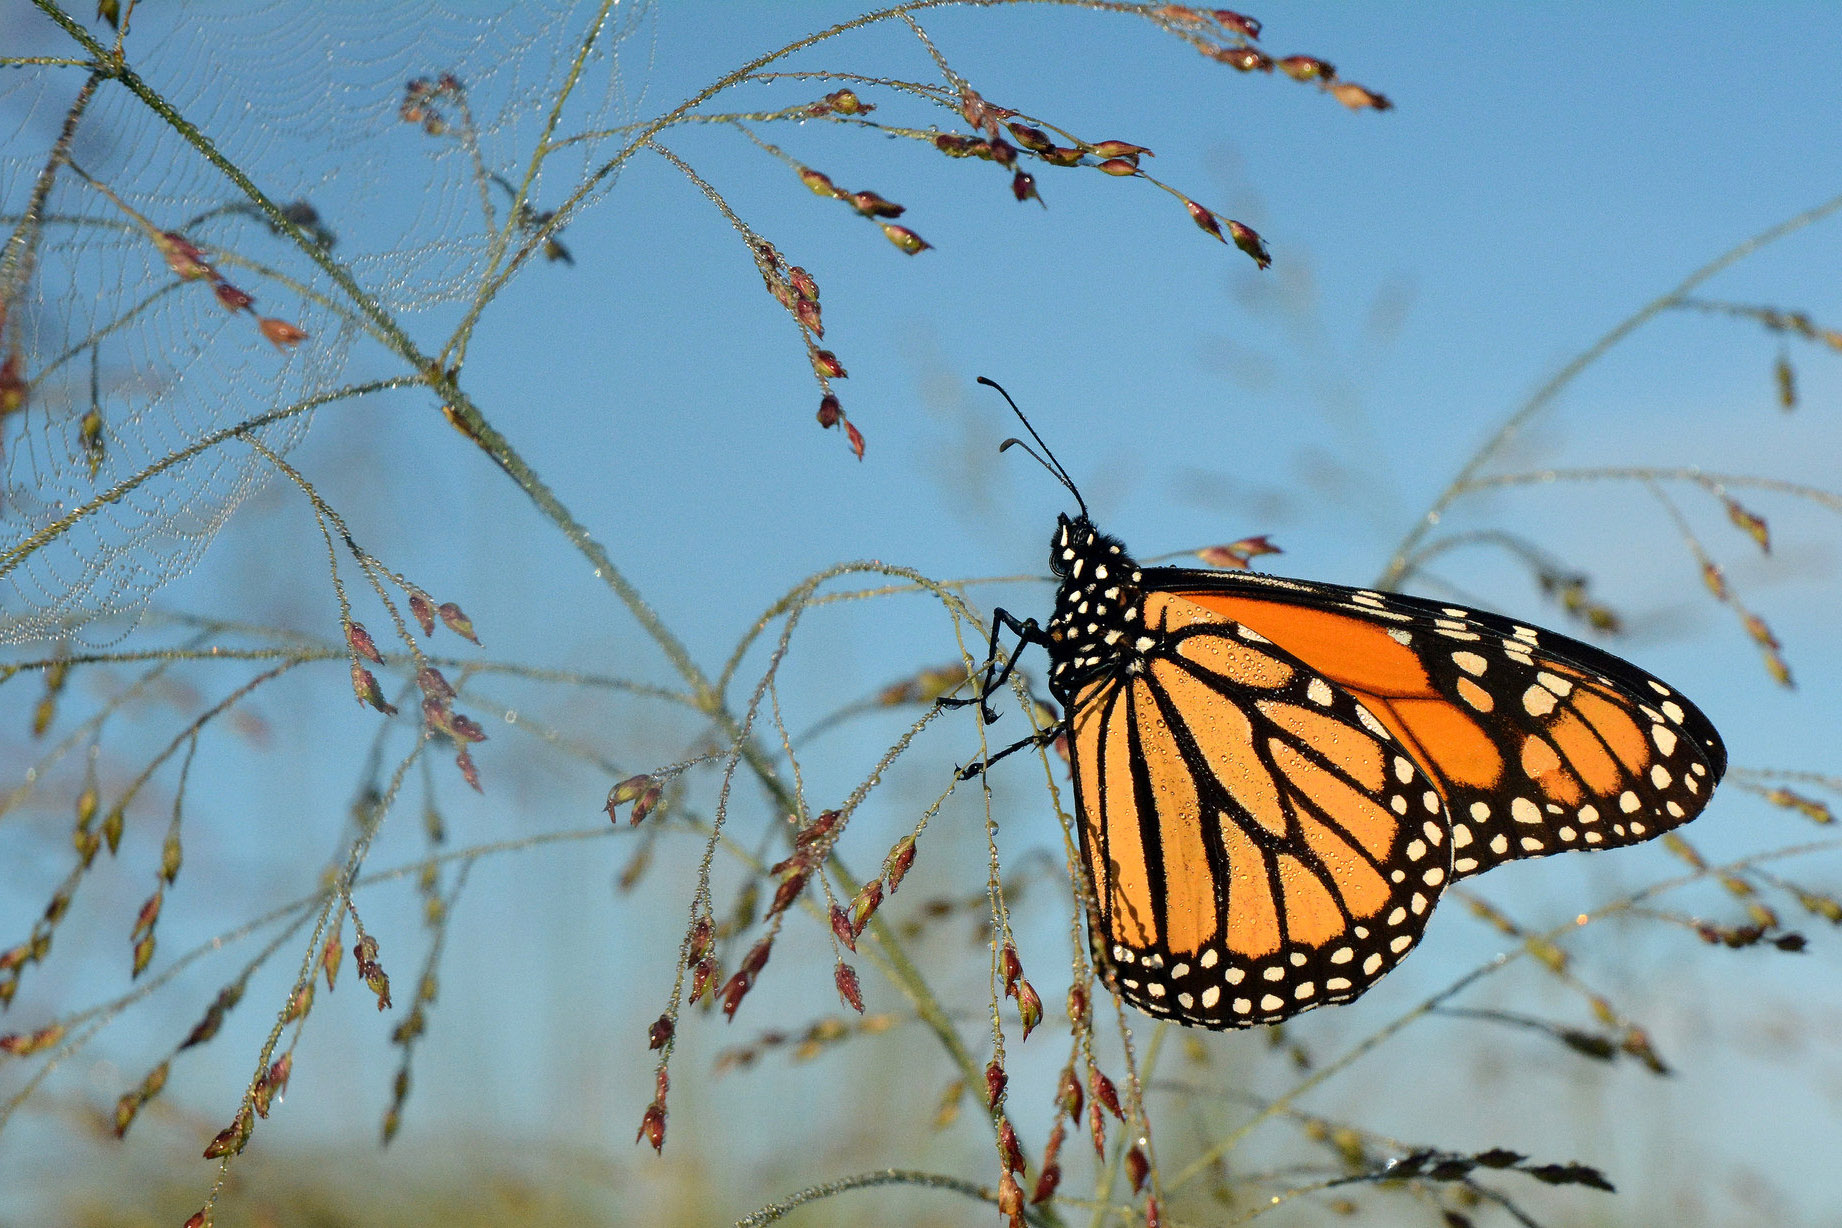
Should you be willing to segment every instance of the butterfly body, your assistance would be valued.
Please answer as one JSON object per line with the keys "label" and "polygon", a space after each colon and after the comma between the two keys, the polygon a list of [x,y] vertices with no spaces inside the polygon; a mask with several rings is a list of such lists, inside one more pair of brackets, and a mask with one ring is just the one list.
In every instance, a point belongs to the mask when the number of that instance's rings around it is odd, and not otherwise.
{"label": "butterfly body", "polygon": [[1217,1029],[1279,1021],[1306,1009],[1359,996],[1417,943],[1446,884],[1512,859],[1638,843],[1698,815],[1726,767],[1715,729],[1691,703],[1637,667],[1587,644],[1490,614],[1394,594],[1246,573],[1143,567],[1084,515],[1061,518],[1050,545],[1059,588],[1045,628],[999,619],[1049,652],[1051,691],[1064,707],[1095,952],[1113,988],[1147,1012]]}

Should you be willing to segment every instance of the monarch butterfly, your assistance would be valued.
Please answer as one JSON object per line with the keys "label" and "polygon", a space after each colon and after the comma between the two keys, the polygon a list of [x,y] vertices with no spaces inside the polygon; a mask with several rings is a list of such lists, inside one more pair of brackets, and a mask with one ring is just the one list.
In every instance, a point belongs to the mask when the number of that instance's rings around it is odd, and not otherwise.
{"label": "monarch butterfly", "polygon": [[[1704,809],[1727,764],[1713,724],[1679,693],[1627,661],[1568,637],[1482,611],[1391,593],[1249,573],[1138,565],[1119,541],[1096,530],[1069,475],[1024,418],[1051,471],[1074,495],[1080,514],[1059,516],[1050,561],[1059,585],[1047,627],[997,609],[979,699],[980,707],[1030,643],[1048,651],[1050,691],[1065,710],[1061,723],[1011,750],[1067,734],[1082,858],[1091,886],[1089,934],[1102,973],[1115,991],[1145,1012],[1215,1029],[1274,1023],[1316,1006],[1355,999],[1398,963],[1420,938],[1444,886],[1510,860],[1638,843],[1690,821]],[[1000,667],[998,637],[1007,627],[1019,641]]]}

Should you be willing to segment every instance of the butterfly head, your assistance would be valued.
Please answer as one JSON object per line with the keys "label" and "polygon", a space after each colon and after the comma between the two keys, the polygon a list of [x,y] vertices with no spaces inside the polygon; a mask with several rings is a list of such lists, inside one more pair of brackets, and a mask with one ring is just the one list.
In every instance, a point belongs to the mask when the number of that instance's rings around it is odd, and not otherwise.
{"label": "butterfly head", "polygon": [[[1058,580],[1083,579],[1083,571],[1090,580],[1093,566],[1113,559],[1122,560],[1126,570],[1135,567],[1119,539],[1100,533],[1085,514],[1073,517],[1063,514],[1058,517],[1057,528],[1052,538],[1050,563],[1052,571]],[[1083,560],[1087,560],[1084,566],[1076,567]]]}

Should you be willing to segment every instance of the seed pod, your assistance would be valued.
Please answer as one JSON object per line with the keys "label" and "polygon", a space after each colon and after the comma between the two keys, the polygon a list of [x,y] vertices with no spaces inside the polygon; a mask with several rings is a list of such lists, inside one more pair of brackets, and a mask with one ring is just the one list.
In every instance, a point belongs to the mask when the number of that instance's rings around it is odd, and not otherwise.
{"label": "seed pod", "polygon": [[1249,39],[1259,39],[1262,22],[1229,9],[1215,9],[1211,14],[1215,20],[1230,32]]}
{"label": "seed pod", "polygon": [[1059,1109],[1072,1121],[1078,1118],[1081,1112],[1084,1100],[1084,1094],[1071,1066],[1064,1066],[1059,1079],[1056,1100]]}
{"label": "seed pod", "polygon": [[182,280],[200,280],[214,276],[211,266],[203,260],[201,250],[177,232],[167,232],[154,237],[153,242],[172,271]]}
{"label": "seed pod", "polygon": [[1149,1161],[1140,1146],[1135,1145],[1127,1151],[1125,1159],[1125,1169],[1135,1194],[1141,1192],[1146,1178],[1149,1172]]}
{"label": "seed pod", "polygon": [[713,986],[717,978],[718,968],[714,957],[705,957],[697,962],[693,969],[689,1000],[694,1003],[701,999],[705,991]]}
{"label": "seed pod", "polygon": [[994,1058],[987,1066],[984,1073],[988,1104],[995,1108],[1002,1102],[1008,1083],[1008,1076],[999,1062]]}
{"label": "seed pod", "polygon": [[253,297],[225,280],[218,280],[213,287],[216,298],[227,310],[234,312],[249,309],[253,303]]}
{"label": "seed pod", "polygon": [[479,645],[472,623],[457,604],[452,602],[444,602],[437,608],[437,612],[443,623],[451,630],[477,646]]}
{"label": "seed pod", "polygon": [[383,664],[384,660],[368,630],[358,621],[347,622],[345,633],[348,644],[356,654],[376,664]]}
{"label": "seed pod", "polygon": [[887,879],[889,894],[894,894],[910,869],[915,858],[916,848],[916,836],[911,834],[904,837],[893,847],[884,864],[884,874]]}
{"label": "seed pod", "polygon": [[800,298],[794,303],[793,310],[798,323],[817,337],[823,338],[824,332],[821,311],[816,301]]}
{"label": "seed pod", "polygon": [[1279,69],[1294,80],[1302,82],[1311,81],[1329,81],[1335,78],[1335,69],[1331,64],[1318,58],[1304,55],[1292,55],[1276,61]]}
{"label": "seed pod", "polygon": [[1118,140],[1108,140],[1092,146],[1089,152],[1097,158],[1106,159],[1122,158],[1130,161],[1136,166],[1137,160],[1142,156],[1148,157],[1155,156],[1149,148]]}
{"label": "seed pod", "polygon": [[864,884],[853,899],[850,909],[850,918],[853,931],[860,936],[864,929],[879,907],[883,896],[883,881],[879,878]]}
{"label": "seed pod", "polygon": [[277,349],[285,350],[294,346],[307,339],[309,335],[294,324],[272,317],[263,317],[258,320],[258,328],[262,336],[276,346]]}
{"label": "seed pod", "polygon": [[902,226],[884,223],[881,228],[886,237],[905,254],[912,256],[932,247],[912,230]]}
{"label": "seed pod", "polygon": [[1338,101],[1351,110],[1358,110],[1370,109],[1379,112],[1391,110],[1394,105],[1386,96],[1351,82],[1340,82],[1330,87],[1330,92]]}
{"label": "seed pod", "polygon": [[880,217],[893,218],[898,217],[905,212],[905,206],[889,201],[873,191],[863,190],[850,194],[848,199],[854,209],[866,217]]}
{"label": "seed pod", "polygon": [[18,352],[9,352],[0,363],[0,420],[24,408],[29,399],[30,386],[21,373],[21,361]]}
{"label": "seed pod", "polygon": [[1264,269],[1271,265],[1271,256],[1260,235],[1251,228],[1237,221],[1229,220],[1228,225],[1231,238],[1237,247],[1255,261],[1259,268]]}
{"label": "seed pod", "polygon": [[1003,1174],[1000,1182],[997,1203],[1000,1214],[1009,1218],[1013,1225],[1021,1225],[1024,1202],[1022,1190],[1013,1173],[1007,1169]]}
{"label": "seed pod", "polygon": [[833,933],[851,951],[856,951],[856,932],[852,926],[849,915],[841,905],[833,904],[830,909],[829,919]]}
{"label": "seed pod", "polygon": [[1042,1020],[1043,1010],[1040,997],[1028,980],[1020,981],[1017,993],[1017,1009],[1025,1041]]}
{"label": "seed pod", "polygon": [[1115,1117],[1123,1121],[1124,1118],[1113,1081],[1096,1067],[1089,1070],[1089,1089],[1097,1106],[1103,1106]]}
{"label": "seed pod", "polygon": [[859,981],[855,970],[848,964],[841,961],[836,965],[834,976],[837,989],[843,1002],[855,1010],[861,1015],[864,1011]]}
{"label": "seed pod", "polygon": [[662,796],[662,788],[656,783],[647,786],[635,802],[630,813],[630,826],[636,826],[646,818],[657,805]]}
{"label": "seed pod", "polygon": [[1023,1173],[1026,1167],[1020,1144],[1014,1128],[1007,1117],[1000,1122],[998,1142],[1001,1158],[1008,1172]]}
{"label": "seed pod", "polygon": [[662,1103],[655,1101],[645,1109],[639,1130],[636,1136],[636,1144],[642,1138],[653,1146],[656,1152],[661,1152],[665,1134],[665,1109]]}
{"label": "seed pod", "polygon": [[351,681],[356,696],[361,703],[367,704],[384,715],[391,716],[397,714],[397,709],[385,699],[375,676],[368,670],[354,663],[351,668]]}
{"label": "seed pod", "polygon": [[836,187],[828,176],[812,168],[800,167],[797,173],[804,184],[816,195],[831,198],[840,198],[845,194]]}
{"label": "seed pod", "polygon": [[1036,153],[1042,153],[1054,148],[1054,143],[1046,133],[1034,127],[1015,122],[1009,122],[1005,126],[1020,146]]}

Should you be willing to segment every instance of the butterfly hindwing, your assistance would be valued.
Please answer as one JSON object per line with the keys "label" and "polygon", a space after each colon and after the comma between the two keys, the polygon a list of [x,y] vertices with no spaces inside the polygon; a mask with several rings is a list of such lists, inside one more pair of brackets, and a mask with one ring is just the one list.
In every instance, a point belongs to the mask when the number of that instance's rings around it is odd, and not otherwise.
{"label": "butterfly hindwing", "polygon": [[1098,679],[1074,696],[1070,743],[1084,856],[1095,893],[1092,932],[1098,954],[1121,995],[1150,1013],[1216,1027],[1272,1022],[1316,1005],[1353,999],[1401,959],[1417,941],[1451,869],[1451,853],[1442,798],[1386,730],[1357,700],[1263,637],[1173,594],[1147,594],[1143,610],[1152,647],[1135,672]]}

